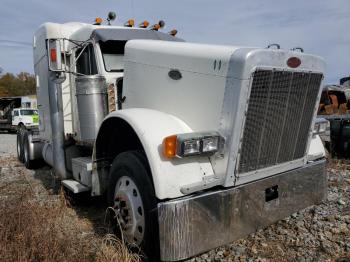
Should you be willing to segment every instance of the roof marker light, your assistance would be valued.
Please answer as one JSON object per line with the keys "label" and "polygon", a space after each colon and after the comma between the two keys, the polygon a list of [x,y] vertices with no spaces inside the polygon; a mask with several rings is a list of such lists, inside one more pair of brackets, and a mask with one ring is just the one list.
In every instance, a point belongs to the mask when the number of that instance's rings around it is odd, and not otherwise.
{"label": "roof marker light", "polygon": [[154,24],[151,29],[151,30],[158,31],[160,29],[160,25],[158,24]]}
{"label": "roof marker light", "polygon": [[135,21],[133,19],[129,19],[124,25],[126,27],[133,27],[135,25]]}
{"label": "roof marker light", "polygon": [[95,18],[95,22],[94,25],[101,25],[103,21],[103,19],[99,17]]}
{"label": "roof marker light", "polygon": [[141,23],[139,25],[140,28],[147,28],[149,26],[149,22],[146,20]]}
{"label": "roof marker light", "polygon": [[167,33],[175,37],[178,32],[176,29],[174,29],[169,32]]}
{"label": "roof marker light", "polygon": [[165,22],[162,20],[161,20],[156,24],[152,25],[151,30],[158,31],[160,29],[165,27]]}

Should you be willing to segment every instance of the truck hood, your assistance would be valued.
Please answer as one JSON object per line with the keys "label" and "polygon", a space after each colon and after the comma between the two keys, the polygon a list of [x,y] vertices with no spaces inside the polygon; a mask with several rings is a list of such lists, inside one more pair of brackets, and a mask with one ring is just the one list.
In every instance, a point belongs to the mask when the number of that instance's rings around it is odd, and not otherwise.
{"label": "truck hood", "polygon": [[30,124],[37,125],[39,122],[39,116],[37,115],[25,115],[27,116],[22,116],[21,119],[22,119],[21,121],[26,125]]}

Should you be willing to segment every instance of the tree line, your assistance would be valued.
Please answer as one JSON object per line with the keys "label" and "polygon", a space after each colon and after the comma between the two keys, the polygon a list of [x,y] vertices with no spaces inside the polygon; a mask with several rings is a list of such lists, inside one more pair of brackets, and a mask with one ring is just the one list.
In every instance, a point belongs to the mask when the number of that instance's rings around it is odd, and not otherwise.
{"label": "tree line", "polygon": [[0,97],[13,96],[21,96],[32,95],[36,94],[36,91],[35,76],[30,74],[26,72],[22,72],[16,75],[9,73],[3,74],[5,75],[0,76]]}

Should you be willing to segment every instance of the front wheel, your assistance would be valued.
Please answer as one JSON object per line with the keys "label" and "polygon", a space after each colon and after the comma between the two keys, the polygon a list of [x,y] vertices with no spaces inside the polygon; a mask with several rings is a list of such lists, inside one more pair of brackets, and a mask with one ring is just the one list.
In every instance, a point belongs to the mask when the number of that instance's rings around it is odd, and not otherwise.
{"label": "front wheel", "polygon": [[144,152],[138,151],[130,151],[119,154],[114,160],[109,175],[108,194],[109,206],[112,207],[111,222],[116,234],[123,238],[129,245],[137,245],[143,250],[150,261],[158,260],[159,254],[159,236],[158,231],[157,200],[154,191],[153,184],[150,177],[150,169]]}

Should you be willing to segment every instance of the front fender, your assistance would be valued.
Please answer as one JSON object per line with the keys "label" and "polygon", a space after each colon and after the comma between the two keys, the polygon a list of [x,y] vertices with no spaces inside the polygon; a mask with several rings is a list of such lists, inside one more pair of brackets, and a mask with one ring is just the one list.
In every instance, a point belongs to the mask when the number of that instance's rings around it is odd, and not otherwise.
{"label": "front fender", "polygon": [[[192,132],[192,130],[188,125],[178,118],[172,115],[154,110],[138,108],[134,108],[111,112],[104,120],[104,122],[113,118],[118,118],[124,120],[130,125],[137,135],[142,145],[147,157],[150,167],[156,195],[158,199],[164,199],[182,197],[186,192],[186,187],[190,185],[201,185],[206,177],[213,176],[214,173],[208,157],[201,157],[175,158],[170,160],[164,157],[162,151],[162,142],[165,137],[176,134]],[[199,187],[198,190],[203,189]]]}

